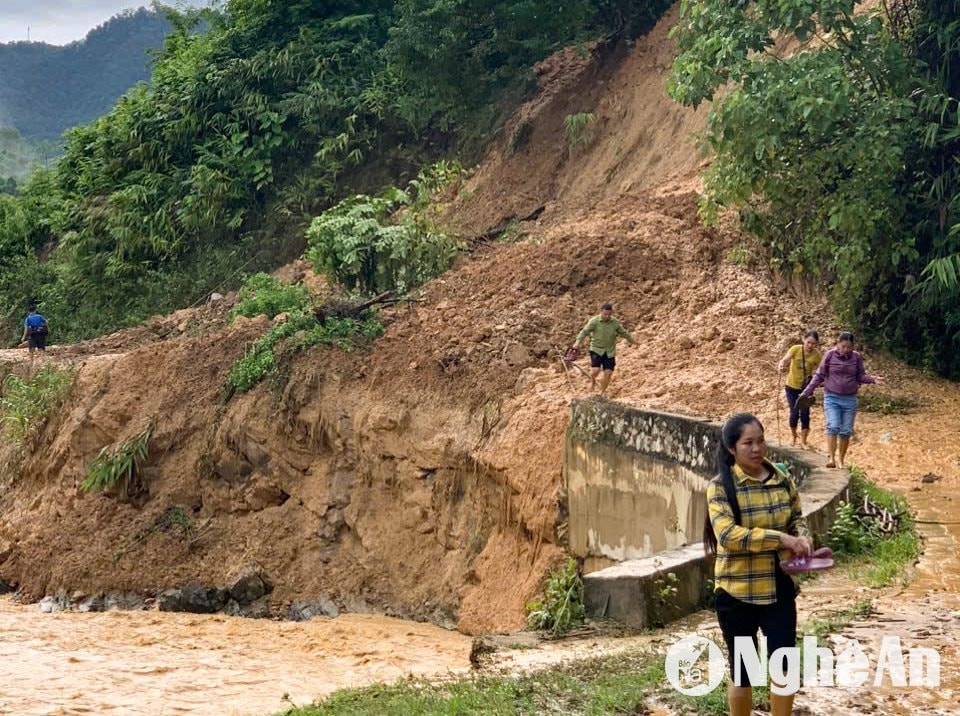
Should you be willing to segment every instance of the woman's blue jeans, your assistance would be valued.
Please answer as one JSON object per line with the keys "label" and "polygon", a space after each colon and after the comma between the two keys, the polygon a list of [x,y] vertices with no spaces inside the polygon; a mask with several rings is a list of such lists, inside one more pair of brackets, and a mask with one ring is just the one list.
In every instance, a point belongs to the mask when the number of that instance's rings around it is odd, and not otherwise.
{"label": "woman's blue jeans", "polygon": [[849,395],[841,395],[825,391],[823,408],[826,422],[826,436],[838,436],[842,438],[850,438],[853,433],[854,425],[858,404],[857,394]]}

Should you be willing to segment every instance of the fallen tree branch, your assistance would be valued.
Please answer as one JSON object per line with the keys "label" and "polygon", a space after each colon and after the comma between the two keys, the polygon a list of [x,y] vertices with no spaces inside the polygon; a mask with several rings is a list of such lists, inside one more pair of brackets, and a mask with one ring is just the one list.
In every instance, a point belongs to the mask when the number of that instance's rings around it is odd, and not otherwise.
{"label": "fallen tree branch", "polygon": [[319,307],[315,312],[316,319],[321,323],[330,318],[360,318],[364,311],[379,305],[391,305],[406,300],[411,300],[398,295],[393,291],[386,291],[359,303],[343,300],[332,300]]}

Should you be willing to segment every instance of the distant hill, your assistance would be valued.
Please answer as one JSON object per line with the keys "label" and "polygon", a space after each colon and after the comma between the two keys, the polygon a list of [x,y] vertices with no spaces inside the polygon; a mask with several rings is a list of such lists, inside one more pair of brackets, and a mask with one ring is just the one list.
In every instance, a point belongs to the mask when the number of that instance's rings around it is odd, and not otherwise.
{"label": "distant hill", "polygon": [[13,127],[27,141],[58,140],[65,129],[90,121],[107,112],[130,87],[150,78],[148,50],[161,47],[170,27],[165,17],[155,12],[141,8],[135,11],[124,11],[93,30],[82,40],[63,46],[34,42],[0,43],[0,127]]}

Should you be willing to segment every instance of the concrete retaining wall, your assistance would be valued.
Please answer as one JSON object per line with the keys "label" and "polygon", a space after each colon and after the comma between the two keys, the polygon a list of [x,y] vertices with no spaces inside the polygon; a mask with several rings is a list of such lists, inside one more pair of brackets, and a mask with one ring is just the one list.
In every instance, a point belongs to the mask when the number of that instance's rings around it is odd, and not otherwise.
{"label": "concrete retaining wall", "polygon": [[[640,629],[661,624],[701,608],[712,573],[712,557],[706,557],[699,539],[706,511],[705,490],[708,479],[712,478],[720,425],[705,420],[634,408],[614,402],[593,398],[574,402],[565,445],[564,477],[567,488],[570,550],[588,565],[612,564],[584,576],[587,611],[594,616],[608,616]],[[845,471],[824,469],[825,458],[816,453],[780,447],[769,451],[773,460],[788,463],[801,492],[805,514],[814,534],[826,532],[849,479]]]}

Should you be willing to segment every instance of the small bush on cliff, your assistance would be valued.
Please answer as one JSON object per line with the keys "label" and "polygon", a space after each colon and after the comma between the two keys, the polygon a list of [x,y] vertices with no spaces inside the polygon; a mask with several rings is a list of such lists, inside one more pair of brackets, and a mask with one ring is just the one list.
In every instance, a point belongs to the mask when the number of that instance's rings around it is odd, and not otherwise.
{"label": "small bush on cliff", "polygon": [[583,623],[585,618],[583,583],[578,571],[576,562],[569,557],[564,566],[552,573],[548,579],[543,598],[528,604],[528,623],[531,628],[549,630],[553,635],[558,636]]}
{"label": "small bush on cliff", "polygon": [[322,344],[334,346],[346,351],[351,350],[359,344],[372,340],[382,333],[383,327],[372,312],[367,312],[362,318],[328,318],[320,323],[313,314],[301,311],[290,315],[287,320],[276,325],[250,348],[245,355],[233,365],[227,380],[229,390],[243,393],[252,388],[275,369],[277,362],[277,349],[281,347],[296,351]]}
{"label": "small bush on cliff", "polygon": [[595,128],[596,116],[592,113],[587,112],[585,113],[569,114],[564,118],[563,125],[568,145],[568,150],[570,157],[574,154],[578,148],[585,147],[589,145],[593,140],[595,136]]}
{"label": "small bush on cliff", "polygon": [[154,426],[152,422],[141,432],[114,448],[104,447],[88,469],[88,475],[80,487],[85,492],[118,489],[120,498],[125,501],[138,492],[141,470],[149,454],[149,443],[154,431]]}
{"label": "small bush on cliff", "polygon": [[262,315],[272,318],[281,313],[302,310],[310,303],[309,289],[302,284],[284,284],[274,277],[264,273],[259,273],[248,277],[239,292],[240,301],[232,312],[232,316],[241,315],[247,317]]}
{"label": "small bush on cliff", "polygon": [[74,374],[72,370],[59,370],[48,366],[29,379],[10,375],[2,385],[2,398],[0,398],[0,417],[8,437],[21,447],[28,445],[39,434],[51,413],[65,403],[72,387]]}

